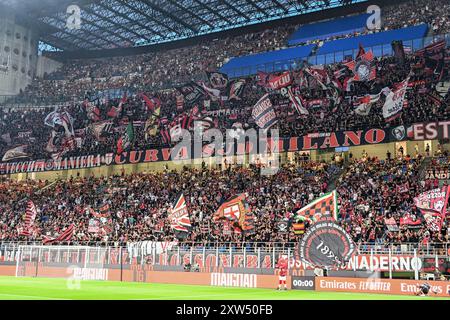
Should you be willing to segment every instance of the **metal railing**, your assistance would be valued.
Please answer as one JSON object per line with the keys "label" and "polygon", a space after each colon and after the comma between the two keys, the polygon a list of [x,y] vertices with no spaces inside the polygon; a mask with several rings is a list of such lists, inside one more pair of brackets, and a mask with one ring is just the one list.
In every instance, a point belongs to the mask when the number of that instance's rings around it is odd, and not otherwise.
{"label": "metal railing", "polygon": [[[372,243],[356,243],[357,249],[359,254],[387,254],[389,251],[396,254],[413,254],[415,250],[420,254],[433,255],[437,254],[450,256],[450,242],[445,242],[441,243],[428,243],[424,245],[420,243],[394,243],[390,244]],[[221,252],[230,250],[233,252],[245,249],[248,253],[255,253],[261,248],[270,250],[274,249],[278,251],[285,252],[289,250],[297,250],[298,246],[298,242],[178,242],[175,246],[184,249],[205,250],[217,249]],[[60,246],[81,246],[104,247],[110,247],[114,248],[125,247],[136,242],[104,241],[106,242],[96,241],[69,241],[67,242],[58,242],[53,244]],[[0,251],[6,248],[9,250],[16,248],[22,245],[42,245],[41,241],[18,241],[12,242],[3,240],[0,244]],[[152,245],[156,246],[159,241],[154,241]]]}

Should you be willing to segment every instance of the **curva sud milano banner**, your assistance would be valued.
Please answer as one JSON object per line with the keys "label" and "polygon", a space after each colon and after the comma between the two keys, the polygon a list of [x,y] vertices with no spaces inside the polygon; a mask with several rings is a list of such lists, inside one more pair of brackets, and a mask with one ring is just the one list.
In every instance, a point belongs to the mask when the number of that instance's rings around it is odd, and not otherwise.
{"label": "curva sud milano banner", "polygon": [[217,150],[208,143],[201,148],[192,147],[180,147],[125,151],[121,154],[107,153],[75,156],[58,159],[47,159],[35,160],[25,159],[15,162],[0,162],[0,174],[10,174],[80,169],[114,165],[133,164],[163,161],[171,161],[207,158],[217,156],[225,156],[264,153],[268,150],[275,153],[332,149],[342,147],[349,147],[365,145],[373,145],[406,140],[417,140],[450,139],[450,120],[430,123],[420,123],[409,126],[400,126],[393,128],[369,128],[357,130],[340,131],[329,133],[313,133],[301,137],[281,138],[277,140],[269,138],[263,143],[248,141],[231,143]]}

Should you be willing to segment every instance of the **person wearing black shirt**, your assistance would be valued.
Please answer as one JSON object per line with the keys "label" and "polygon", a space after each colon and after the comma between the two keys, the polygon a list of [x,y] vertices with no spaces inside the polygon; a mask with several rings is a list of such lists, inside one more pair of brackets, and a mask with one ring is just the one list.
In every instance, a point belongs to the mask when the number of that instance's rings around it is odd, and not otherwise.
{"label": "person wearing black shirt", "polygon": [[431,288],[431,286],[427,283],[423,283],[425,284],[419,285],[419,290],[416,294],[416,295],[421,296],[426,296],[428,295]]}

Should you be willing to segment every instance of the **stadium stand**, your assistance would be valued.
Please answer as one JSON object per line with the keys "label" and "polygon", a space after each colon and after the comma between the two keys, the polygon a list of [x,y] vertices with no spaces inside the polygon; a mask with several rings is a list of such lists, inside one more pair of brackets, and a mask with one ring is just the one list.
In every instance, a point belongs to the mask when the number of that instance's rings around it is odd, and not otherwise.
{"label": "stadium stand", "polygon": [[[310,57],[317,44],[287,48],[288,38],[296,26],[290,25],[161,52],[101,59],[67,61],[60,70],[35,81],[26,89],[0,109],[0,152],[3,166],[25,159],[38,161],[108,153],[120,157],[124,151],[172,146],[172,129],[180,127],[194,131],[194,119],[222,131],[239,127],[245,129],[261,127],[254,121],[252,108],[266,93],[270,93],[281,137],[286,138],[370,128],[392,129],[417,123],[447,120],[449,115],[449,93],[437,91],[449,81],[449,51],[445,42],[436,50],[384,56],[373,50],[374,58],[368,61],[369,74],[375,73],[375,78],[360,81],[350,59],[317,67],[300,60]],[[125,241],[141,239],[170,240],[176,236],[165,215],[178,190],[186,190],[187,204],[192,207],[193,231],[185,241],[273,241],[290,242],[298,239],[294,233],[277,234],[275,221],[293,218],[295,211],[326,192],[335,173],[343,167],[312,161],[285,165],[280,172],[270,177],[261,176],[258,168],[244,168],[228,165],[224,170],[184,168],[185,171],[103,177],[75,178],[54,183],[35,181],[19,182],[5,178],[0,185],[3,191],[0,195],[2,240],[40,239],[53,236],[71,224],[77,224],[74,241]],[[351,160],[337,184],[343,224],[359,242],[384,242],[421,241],[430,234],[432,241],[441,242],[449,240],[444,230],[428,234],[424,225],[414,232],[404,229],[394,238],[386,234],[382,219],[393,216],[398,224],[404,213],[413,210],[412,199],[420,192],[430,190],[431,184],[419,185],[418,178],[423,158],[404,155],[399,159],[380,160],[368,157]],[[371,47],[381,45],[391,48],[391,41],[423,38],[430,29],[432,34],[449,32],[447,4],[438,9],[425,1],[416,1],[416,7],[403,4],[387,9],[382,32],[371,34],[361,29],[361,16],[344,18],[300,28],[289,41],[327,40],[314,54],[326,54],[349,50],[354,54],[361,43],[368,53]],[[255,232],[247,236],[242,231],[219,234],[224,225],[214,223],[213,216],[219,204],[231,196],[245,192],[249,194],[249,203],[255,213]],[[30,238],[17,232],[25,204],[19,199],[32,198],[40,212],[38,226]],[[106,203],[110,208],[104,234],[92,234],[86,231],[93,211],[98,211]],[[403,82],[406,102],[392,120],[384,108]],[[271,85],[286,69],[290,70],[290,94]],[[407,182],[409,191],[389,193],[388,189]],[[208,222],[210,232],[203,232],[200,223]],[[198,92],[199,98],[188,101],[191,92]],[[294,64],[276,63],[281,60],[294,60]],[[347,38],[349,31],[358,35]],[[219,68],[230,76],[216,72]],[[124,146],[125,136],[130,144]],[[365,219],[365,227],[358,230]],[[229,84],[221,87],[221,81]]]}
{"label": "stadium stand", "polygon": [[288,44],[291,46],[308,43],[310,41],[315,41],[326,40],[333,37],[346,36],[360,32],[365,31],[369,14],[361,14],[359,15],[339,18],[321,22],[313,23],[302,26],[289,37]]}
{"label": "stadium stand", "polygon": [[[177,98],[183,99],[179,90],[154,91],[133,80],[126,86],[133,94],[127,97],[123,106],[119,108],[121,97],[125,94],[120,85],[114,95],[104,96],[92,90],[93,82],[70,82],[60,83],[59,89],[61,93],[53,92],[55,94],[65,96],[66,90],[79,95],[75,101],[67,104],[64,108],[72,118],[73,135],[79,140],[78,145],[64,147],[63,140],[65,129],[59,124],[44,121],[54,111],[54,107],[21,109],[17,108],[0,110],[1,136],[0,154],[4,156],[6,152],[15,146],[28,145],[27,153],[33,159],[46,158],[57,150],[68,155],[94,153],[115,152],[117,144],[128,122],[132,120],[136,127],[134,140],[131,147],[138,151],[148,146],[159,146],[171,144],[167,134],[182,121],[185,129],[194,131],[194,120],[207,120],[209,125],[222,130],[231,129],[235,123],[240,124],[244,129],[259,128],[252,117],[252,108],[265,93],[267,84],[261,84],[257,76],[249,78],[240,78],[247,83],[237,99],[224,100],[218,96],[230,97],[229,86],[222,88],[219,96],[210,95],[203,91],[201,100],[192,104],[185,101],[177,106]],[[449,79],[448,49],[443,57],[443,64],[422,58],[418,55],[407,55],[404,64],[399,64],[395,57],[385,57],[376,60],[377,70],[377,81],[369,87],[365,82],[352,82],[353,76],[348,70],[337,76],[336,71],[342,70],[343,64],[337,64],[326,67],[322,80],[327,82],[325,90],[317,81],[321,79],[302,71],[292,72],[295,87],[309,114],[301,114],[295,109],[291,99],[277,91],[270,94],[276,113],[281,137],[298,137],[315,132],[327,132],[374,127],[393,127],[403,124],[441,120],[446,120],[448,116],[448,94],[442,97],[437,90],[438,84]],[[408,107],[404,108],[393,121],[383,115],[383,106],[386,100],[381,98],[370,105],[357,104],[359,100],[344,99],[344,95],[360,98],[368,95],[378,95],[385,88],[392,88],[410,75],[408,94]],[[141,94],[157,101],[156,105],[160,105],[158,120],[151,124],[156,131],[149,135],[145,135],[145,124],[157,109],[146,104]],[[112,124],[112,128],[102,133],[95,132],[105,121]],[[100,79],[95,85],[96,91],[106,87]],[[220,110],[231,110],[234,115],[219,115]],[[53,87],[48,87],[40,91],[50,93]],[[211,88],[212,84],[206,79],[204,86]],[[335,96],[337,89],[340,96]],[[120,82],[129,80],[123,78]]]}
{"label": "stadium stand", "polygon": [[[367,35],[358,36],[350,38],[337,40],[324,43],[324,45],[318,49],[317,54],[321,55],[333,52],[356,50],[360,44],[366,47],[371,47],[385,45],[390,45],[392,41],[396,40],[401,41],[416,40],[418,44],[422,44],[421,40],[427,33],[428,27],[425,23],[423,25],[388,31]],[[381,51],[374,50],[374,56],[381,56]],[[423,48],[416,45],[414,48],[415,50]]]}
{"label": "stadium stand", "polygon": [[[309,45],[292,48],[282,49],[280,50],[233,58],[220,69],[221,72],[228,74],[229,77],[241,77],[255,74],[260,70],[266,70],[266,72],[276,72],[290,69],[295,67],[295,61],[299,62],[310,56],[311,52],[315,47],[315,45]],[[285,61],[285,63],[277,65],[276,62],[280,61]]]}

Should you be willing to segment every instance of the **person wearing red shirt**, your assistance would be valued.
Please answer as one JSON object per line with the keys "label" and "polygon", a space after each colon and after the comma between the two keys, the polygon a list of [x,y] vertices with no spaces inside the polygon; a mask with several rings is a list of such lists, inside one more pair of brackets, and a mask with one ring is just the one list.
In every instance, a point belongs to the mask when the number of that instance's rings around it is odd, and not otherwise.
{"label": "person wearing red shirt", "polygon": [[283,290],[287,290],[286,280],[287,276],[288,268],[288,263],[287,258],[282,256],[283,257],[280,257],[279,261],[276,267],[279,269],[279,284],[277,290],[282,290],[282,284],[283,286]]}

